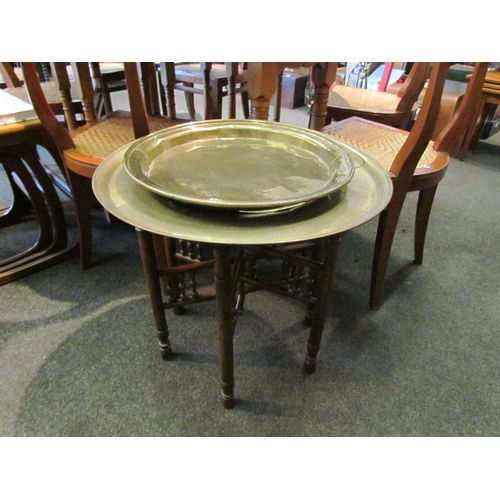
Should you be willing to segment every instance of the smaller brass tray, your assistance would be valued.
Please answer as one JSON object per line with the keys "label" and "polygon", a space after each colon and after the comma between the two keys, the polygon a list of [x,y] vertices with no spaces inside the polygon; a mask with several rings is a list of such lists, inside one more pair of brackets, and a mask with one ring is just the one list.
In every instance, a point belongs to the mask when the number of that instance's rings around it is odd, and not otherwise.
{"label": "smaller brass tray", "polygon": [[343,187],[351,180],[358,158],[334,138],[308,129],[274,122],[251,120],[213,120],[195,122],[170,128],[148,136],[132,144],[125,154],[124,163],[126,170],[134,180],[149,190],[175,200],[204,206],[243,210],[262,210],[295,205],[323,197]]}

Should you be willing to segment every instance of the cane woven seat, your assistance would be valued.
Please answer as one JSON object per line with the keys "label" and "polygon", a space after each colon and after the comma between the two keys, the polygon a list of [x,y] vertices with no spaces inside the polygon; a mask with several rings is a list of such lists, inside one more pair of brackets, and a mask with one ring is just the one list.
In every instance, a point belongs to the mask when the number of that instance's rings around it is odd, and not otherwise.
{"label": "cane woven seat", "polygon": [[[392,165],[395,157],[402,147],[407,138],[409,133],[400,129],[383,126],[379,124],[356,118],[351,118],[337,124],[330,129],[325,128],[324,132],[332,136],[349,143],[365,152],[377,161],[385,170],[390,171]],[[430,141],[418,163],[415,174],[418,175],[420,169],[424,173],[437,158],[439,153],[434,150],[432,141]]]}
{"label": "cane woven seat", "polygon": [[[401,98],[394,94],[341,85],[335,85],[329,94],[328,105],[350,109],[356,109],[368,111],[372,111],[382,113],[394,113],[396,110]],[[414,104],[414,109],[417,107]]]}
{"label": "cane woven seat", "polygon": [[[121,147],[135,140],[131,113],[123,111],[117,111],[104,117],[96,123],[87,124],[74,131],[71,135],[76,147],[78,153],[101,160],[107,157]],[[186,122],[186,120],[176,119],[160,116],[149,116],[148,121],[151,133]]]}

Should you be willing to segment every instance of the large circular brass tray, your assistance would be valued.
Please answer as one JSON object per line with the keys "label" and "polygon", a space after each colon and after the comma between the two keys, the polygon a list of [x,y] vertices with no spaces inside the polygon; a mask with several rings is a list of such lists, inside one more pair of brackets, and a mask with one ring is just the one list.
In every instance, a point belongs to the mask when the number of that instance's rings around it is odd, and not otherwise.
{"label": "large circular brass tray", "polygon": [[351,180],[358,157],[350,153],[334,138],[308,129],[272,122],[253,120],[213,120],[195,122],[166,129],[135,142],[125,154],[124,163],[126,169],[133,179],[147,189],[172,199],[193,204],[230,209],[262,210],[299,204],[323,197],[341,188]]}
{"label": "large circular brass tray", "polygon": [[123,159],[128,146],[124,146],[102,162],[93,176],[93,190],[102,206],[112,214],[133,226],[153,233],[197,242],[228,244],[274,244],[310,240],[347,231],[373,218],[383,210],[392,196],[392,182],[387,173],[377,162],[352,147],[353,154],[360,154],[363,164],[357,167],[351,181],[341,190],[294,210],[263,216],[253,216],[240,211],[212,209],[204,206],[180,203],[145,189],[129,176],[123,165]]}

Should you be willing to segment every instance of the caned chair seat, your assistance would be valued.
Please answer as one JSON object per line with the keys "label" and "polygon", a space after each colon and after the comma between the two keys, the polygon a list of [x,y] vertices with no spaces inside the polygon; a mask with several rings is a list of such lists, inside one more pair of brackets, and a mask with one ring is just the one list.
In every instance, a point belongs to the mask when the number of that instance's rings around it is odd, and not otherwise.
{"label": "caned chair seat", "polygon": [[[372,122],[357,118],[350,118],[332,126],[324,128],[324,132],[332,136],[349,143],[365,152],[377,161],[385,170],[390,171],[392,165],[395,157],[402,147],[408,136],[409,132],[391,127],[385,126]],[[446,154],[435,151],[433,147],[433,141],[430,141],[418,163],[414,175],[425,174],[429,173],[430,166],[435,166],[439,159],[445,160]]]}
{"label": "caned chair seat", "polygon": [[[71,135],[76,147],[76,151],[83,155],[93,158],[94,163],[98,164],[105,158],[121,147],[135,140],[131,113],[123,111],[116,111],[102,118],[97,122],[91,123],[83,126],[74,131]],[[176,119],[172,119],[161,116],[149,116],[148,121],[151,132],[155,132],[165,128],[174,126],[186,122],[186,120]]]}
{"label": "caned chair seat", "polygon": [[335,85],[329,94],[328,105],[331,106],[349,109],[354,109],[382,113],[395,113],[400,102],[401,98],[394,94],[340,85]]}

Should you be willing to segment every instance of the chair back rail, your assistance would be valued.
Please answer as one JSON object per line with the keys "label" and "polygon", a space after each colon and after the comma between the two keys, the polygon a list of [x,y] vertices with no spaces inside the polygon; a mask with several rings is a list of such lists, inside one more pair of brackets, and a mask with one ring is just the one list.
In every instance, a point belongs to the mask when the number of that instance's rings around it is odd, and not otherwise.
{"label": "chair back rail", "polygon": [[397,95],[401,99],[397,107],[397,111],[406,112],[411,110],[422,90],[429,75],[430,67],[430,63],[426,62],[418,62],[414,63],[406,80],[401,87]]}
{"label": "chair back rail", "polygon": [[[431,138],[434,126],[438,115],[441,98],[450,63],[433,63],[429,83],[420,111],[409,135],[403,146],[397,154],[390,169],[390,173],[405,185],[409,186],[418,163],[423,153],[427,147]],[[402,191],[406,192],[407,188]]]}
{"label": "chair back rail", "polygon": [[440,133],[434,142],[434,148],[436,151],[447,152],[451,157],[455,155],[460,146],[464,136],[473,124],[474,115],[482,89],[483,84],[487,73],[488,66],[488,62],[477,62],[474,67],[474,71],[469,82],[464,96],[457,110],[451,119]]}
{"label": "chair back rail", "polygon": [[61,151],[76,147],[69,133],[66,129],[57,119],[46,99],[40,84],[35,62],[23,62],[22,67],[25,83],[33,106],[40,120]]}

